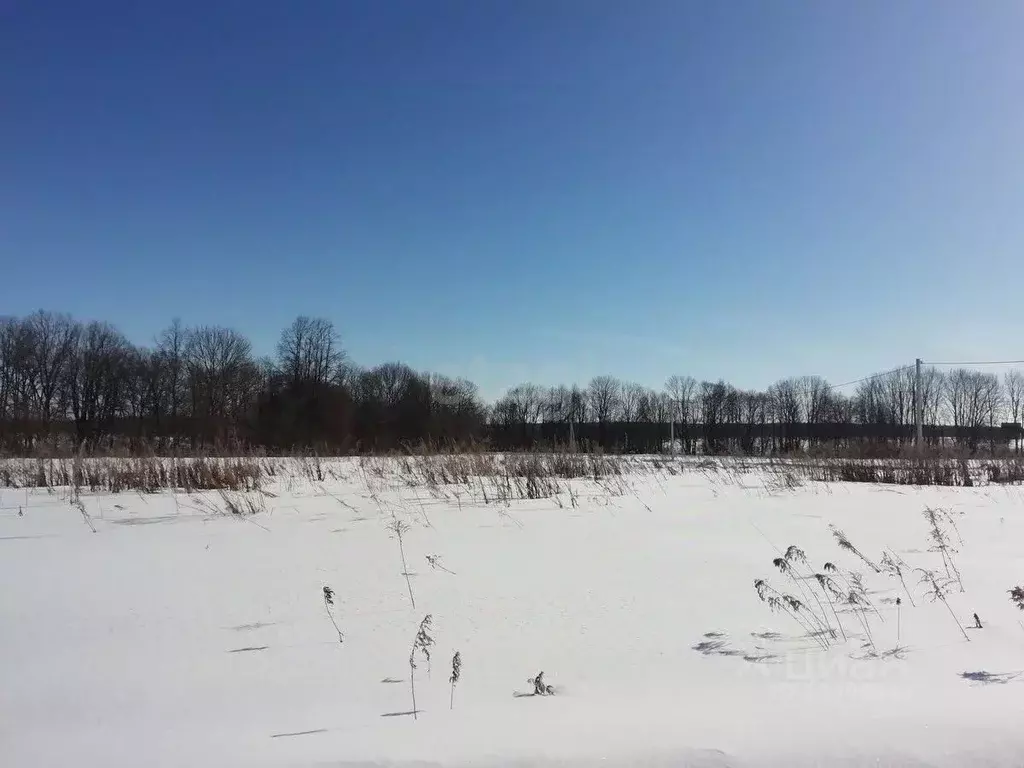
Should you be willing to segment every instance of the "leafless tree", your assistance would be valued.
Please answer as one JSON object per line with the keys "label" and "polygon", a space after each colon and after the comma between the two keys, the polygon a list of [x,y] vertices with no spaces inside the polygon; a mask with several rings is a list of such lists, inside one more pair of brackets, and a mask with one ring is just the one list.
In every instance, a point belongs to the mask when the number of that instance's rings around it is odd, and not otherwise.
{"label": "leafless tree", "polygon": [[228,421],[241,416],[252,404],[255,385],[261,380],[261,369],[252,358],[250,341],[236,331],[221,327],[204,326],[193,330],[186,335],[185,359],[193,414],[204,426],[206,439],[223,439],[228,437]]}
{"label": "leafless tree", "polygon": [[927,367],[922,369],[921,386],[923,424],[934,425],[940,424],[941,419],[941,412],[946,393],[947,378],[943,372],[934,367]]}
{"label": "leafless tree", "polygon": [[565,423],[569,422],[571,403],[571,393],[567,386],[556,386],[543,389],[541,395],[543,400],[542,411],[542,420],[548,423]]}
{"label": "leafless tree", "polygon": [[[971,429],[994,425],[1001,403],[1002,394],[998,377],[992,374],[961,368],[951,371],[948,375],[946,392],[949,411],[954,426]],[[973,446],[977,442],[972,436],[968,440]]]}
{"label": "leafless tree", "polygon": [[638,411],[645,391],[643,387],[636,383],[631,382],[622,384],[620,388],[619,403],[619,416],[622,422],[634,422],[638,421]]}
{"label": "leafless tree", "polygon": [[915,371],[909,368],[905,368],[894,372],[882,378],[882,393],[884,400],[884,407],[888,413],[887,422],[899,426],[911,425],[915,422],[914,405]]}
{"label": "leafless tree", "polygon": [[337,332],[331,322],[324,319],[299,316],[282,334],[277,347],[278,360],[281,370],[293,386],[306,385],[320,386],[337,381],[345,359]]}
{"label": "leafless tree", "polygon": [[612,421],[620,409],[621,395],[621,384],[618,379],[611,376],[603,375],[592,379],[588,387],[588,398],[590,411],[594,419],[599,423],[603,424]]}
{"label": "leafless tree", "polygon": [[636,395],[637,401],[635,421],[645,423],[660,423],[665,421],[665,409],[662,408],[663,402],[667,401],[667,397],[663,397],[653,390],[645,387],[639,387]]}
{"label": "leafless tree", "polygon": [[28,417],[32,399],[31,388],[32,333],[28,323],[17,318],[5,317],[0,319],[0,422],[9,421],[22,421]]}
{"label": "leafless tree", "polygon": [[857,422],[861,424],[883,424],[888,423],[889,411],[886,407],[883,386],[879,378],[871,378],[859,384],[853,397],[853,409]]}
{"label": "leafless tree", "polygon": [[27,331],[30,336],[30,352],[28,366],[30,388],[34,401],[35,416],[45,424],[49,424],[55,415],[54,410],[61,386],[76,350],[79,328],[69,315],[40,311],[26,319]]}
{"label": "leafless tree", "polygon": [[437,374],[431,374],[427,377],[430,390],[432,424],[432,434],[443,440],[461,442],[470,439],[484,419],[484,408],[479,398],[476,385],[465,379],[455,379]]}
{"label": "leafless tree", "polygon": [[79,441],[93,439],[109,428],[114,420],[125,409],[130,379],[135,372],[131,367],[133,349],[125,337],[109,323],[90,322],[77,333],[78,341],[77,348],[65,368],[64,391],[76,428]]}
{"label": "leafless tree", "polygon": [[697,381],[692,377],[688,376],[672,375],[666,382],[666,391],[674,403],[674,411],[673,418],[685,426],[690,422],[693,411],[694,395],[697,389]]}
{"label": "leafless tree", "polygon": [[150,358],[148,371],[150,396],[155,421],[159,423],[164,415],[169,415],[173,422],[189,411],[186,393],[187,388],[186,355],[190,332],[184,327],[179,319],[175,318],[169,327],[162,332],[158,338],[156,350]]}
{"label": "leafless tree", "polygon": [[705,381],[700,383],[699,400],[700,417],[704,430],[704,452],[712,454],[721,452],[723,448],[718,432],[718,426],[724,422],[726,401],[729,389],[724,381],[713,382]]}
{"label": "leafless tree", "polygon": [[569,404],[569,419],[572,424],[580,424],[586,421],[588,416],[588,401],[586,393],[574,385],[570,391]]}
{"label": "leafless tree", "polygon": [[[1004,383],[1003,388],[1011,422],[1020,424],[1022,416],[1022,405],[1024,405],[1024,373],[1018,370],[1011,370],[1004,375]],[[1021,448],[1021,441],[1019,436],[1016,440],[1016,449],[1019,454]]]}
{"label": "leafless tree", "polygon": [[695,402],[698,385],[695,379],[689,376],[673,375],[668,378],[665,385],[666,391],[673,404],[670,419],[679,422],[682,428],[681,432],[683,436],[682,445],[685,454],[693,454],[694,444],[687,427],[696,421],[697,415]]}

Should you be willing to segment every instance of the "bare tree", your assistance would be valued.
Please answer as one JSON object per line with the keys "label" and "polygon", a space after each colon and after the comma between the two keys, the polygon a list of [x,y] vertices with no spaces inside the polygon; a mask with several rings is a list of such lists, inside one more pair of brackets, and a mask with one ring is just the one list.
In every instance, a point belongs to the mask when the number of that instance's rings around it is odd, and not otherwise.
{"label": "bare tree", "polygon": [[[983,426],[993,426],[1001,406],[1002,393],[998,377],[991,374],[961,368],[951,371],[948,375],[946,392],[949,410],[954,426],[974,430]],[[977,445],[977,439],[971,431],[962,439],[973,447]]]}
{"label": "bare tree", "polygon": [[675,409],[674,419],[684,425],[689,423],[693,407],[693,394],[698,386],[696,380],[691,376],[670,376],[665,385],[665,390],[672,399]]}
{"label": "bare tree", "polygon": [[627,422],[634,422],[638,421],[638,413],[642,398],[644,394],[644,388],[640,385],[636,383],[626,383],[621,385],[619,399],[619,414],[622,421]]}
{"label": "bare tree", "polygon": [[570,417],[571,403],[571,394],[569,389],[563,385],[543,389],[541,395],[543,400],[542,411],[542,420],[548,423],[567,423]]}
{"label": "bare tree", "polygon": [[668,400],[653,390],[642,386],[636,392],[637,403],[635,421],[645,423],[659,423],[665,421],[665,412],[662,407],[662,403]]}
{"label": "bare tree", "polygon": [[169,327],[162,332],[158,338],[156,351],[150,360],[150,395],[155,421],[159,423],[163,415],[168,414],[174,422],[188,411],[186,395],[186,355],[190,332],[184,327],[179,319],[175,318]]}
{"label": "bare tree", "polygon": [[820,376],[802,376],[798,381],[802,391],[800,396],[803,401],[802,406],[802,411],[807,422],[813,424],[821,423],[828,408],[831,388],[826,379]]}
{"label": "bare tree", "polygon": [[853,398],[853,409],[856,421],[861,424],[883,424],[888,423],[889,412],[885,405],[885,400],[883,386],[879,378],[871,378],[859,384]]}
{"label": "bare tree", "polygon": [[90,440],[101,436],[110,429],[114,420],[125,409],[130,377],[134,372],[131,367],[133,349],[125,337],[109,323],[91,322],[79,331],[77,349],[65,368],[64,390],[76,427],[79,440]]}
{"label": "bare tree", "polygon": [[195,329],[187,334],[185,357],[193,415],[200,420],[206,439],[222,439],[226,437],[232,420],[241,416],[251,406],[254,387],[261,377],[260,367],[252,359],[250,341],[232,329],[206,326]]}
{"label": "bare tree", "polygon": [[720,453],[723,448],[720,438],[718,427],[725,419],[725,410],[728,387],[725,382],[721,380],[717,382],[701,381],[699,396],[700,417],[704,430],[704,452],[708,454]]}
{"label": "bare tree", "polygon": [[54,410],[61,384],[76,350],[79,327],[68,315],[40,311],[26,319],[27,330],[31,337],[28,370],[36,417],[45,425],[49,425],[55,415]]}
{"label": "bare tree", "polygon": [[907,426],[915,423],[914,404],[915,372],[912,368],[905,368],[894,372],[882,378],[882,391],[884,406],[887,412],[887,423],[899,426]]}
{"label": "bare tree", "polygon": [[588,417],[588,402],[587,393],[574,384],[570,392],[570,411],[569,416],[571,423],[578,424],[585,422]]}
{"label": "bare tree", "polygon": [[13,317],[0,318],[0,421],[19,421],[27,418],[31,404],[32,396],[30,390],[31,383],[32,333],[28,323]]}
{"label": "bare tree", "polygon": [[345,360],[338,335],[332,323],[324,319],[299,316],[282,334],[277,346],[278,362],[282,371],[293,386],[306,385],[321,386],[337,380]]}
{"label": "bare tree", "polygon": [[620,381],[611,376],[604,375],[593,378],[589,384],[587,393],[591,415],[598,423],[603,424],[610,422],[616,415],[620,409],[621,387]]}
{"label": "bare tree", "polygon": [[688,376],[672,375],[666,382],[666,391],[674,405],[670,418],[679,422],[683,428],[684,440],[684,448],[686,453],[692,453],[692,442],[688,436],[687,426],[693,421],[694,411],[694,394],[697,389],[697,381],[692,377]]}
{"label": "bare tree", "polygon": [[[1011,421],[1016,424],[1020,424],[1024,402],[1024,373],[1018,370],[1011,370],[1004,375],[1004,390]],[[1021,451],[1021,440],[1018,436],[1015,441],[1017,453]]]}
{"label": "bare tree", "polygon": [[484,408],[479,398],[476,385],[465,379],[455,379],[432,373],[428,377],[431,399],[432,431],[436,436],[449,441],[465,441],[470,439],[484,420]]}
{"label": "bare tree", "polygon": [[947,378],[944,373],[934,367],[927,367],[922,369],[921,386],[923,424],[938,425],[941,421],[941,413],[946,394]]}

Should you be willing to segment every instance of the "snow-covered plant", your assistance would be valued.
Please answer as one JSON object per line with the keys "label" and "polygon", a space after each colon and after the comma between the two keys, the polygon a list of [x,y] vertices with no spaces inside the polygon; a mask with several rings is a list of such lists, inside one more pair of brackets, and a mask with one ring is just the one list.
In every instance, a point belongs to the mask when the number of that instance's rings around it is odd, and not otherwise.
{"label": "snow-covered plant", "polygon": [[880,622],[884,623],[884,619],[871,601],[867,598],[867,590],[863,582],[863,578],[861,574],[857,572],[849,571],[849,582],[851,590],[857,593],[860,604],[873,611]]}
{"label": "snow-covered plant", "polygon": [[452,671],[449,680],[451,686],[450,705],[450,709],[453,709],[454,695],[455,686],[459,682],[461,675],[461,656],[459,651],[456,651],[452,659]]}
{"label": "snow-covered plant", "polygon": [[959,541],[959,535],[952,517],[947,510],[927,508],[923,514],[930,526],[929,537],[931,544],[929,551],[937,552],[941,555],[947,578],[956,581],[959,586],[961,592],[964,592],[961,576],[955,563],[954,556],[958,551],[952,544],[944,526],[949,526],[956,533]]}
{"label": "snow-covered plant", "polygon": [[447,568],[443,565],[441,556],[436,554],[428,554],[425,556],[429,565],[434,569],[443,571],[450,574],[455,575],[455,573]]}
{"label": "snow-covered plant", "polygon": [[836,612],[834,600],[843,600],[843,593],[834,580],[825,574],[819,573],[814,573],[813,577],[821,590],[824,593],[842,634],[845,642],[848,638],[837,611]]}
{"label": "snow-covered plant", "polygon": [[544,681],[544,672],[540,671],[535,678],[530,678],[527,680],[528,684],[532,684],[534,687],[534,695],[553,695],[555,691],[552,685],[547,685]]}
{"label": "snow-covered plant", "polygon": [[884,550],[881,560],[882,569],[891,576],[894,576],[899,579],[910,601],[912,606],[916,606],[910,591],[906,584],[904,577],[904,573],[910,570],[909,566],[894,552]]}
{"label": "snow-covered plant", "polygon": [[859,558],[877,573],[881,572],[878,566],[863,554],[860,550],[855,547],[842,530],[833,525],[829,525],[830,529],[840,548],[853,554]]}
{"label": "snow-covered plant", "polygon": [[754,586],[760,600],[768,605],[773,612],[782,612],[791,616],[809,636],[816,640],[825,649],[829,646],[828,640],[823,636],[818,623],[810,619],[803,603],[791,595],[781,593],[772,587],[763,579],[754,580]]}
{"label": "snow-covered plant", "polygon": [[851,590],[847,596],[846,603],[850,606],[852,611],[858,618],[861,623],[867,637],[873,653],[877,655],[877,651],[866,615],[864,609],[868,607],[868,603],[861,593],[855,590]]}
{"label": "snow-covered plant", "polygon": [[[808,615],[818,627],[818,631],[827,633],[830,637],[835,638],[836,634],[829,621],[825,610],[812,587],[808,588],[805,583],[810,574],[806,569],[807,561],[806,555],[800,548],[793,545],[786,550],[784,556],[773,560],[773,565],[782,573],[790,578],[803,595],[808,605]],[[812,600],[816,603],[820,611],[820,615],[810,608],[808,603]]]}
{"label": "snow-covered plant", "polygon": [[326,611],[338,635],[339,642],[344,643],[344,637],[337,623],[333,614],[332,608],[334,604],[334,592],[332,588],[325,585],[323,588],[323,597]]}
{"label": "snow-covered plant", "polygon": [[412,704],[414,719],[418,719],[415,694],[415,684],[416,656],[418,652],[427,660],[429,673],[430,655],[430,648],[434,645],[434,640],[430,634],[432,627],[432,615],[427,614],[419,625],[410,653],[408,661],[410,668],[410,680]]}
{"label": "snow-covered plant", "polygon": [[901,633],[901,607],[902,603],[901,598],[897,597],[895,602],[897,609],[897,648],[899,648]]}
{"label": "snow-covered plant", "polygon": [[402,563],[402,573],[405,578],[412,608],[415,609],[415,601],[408,570],[404,549],[404,536],[410,529],[410,525],[400,520],[394,516],[391,521],[387,524],[387,527],[397,541],[399,546]]}
{"label": "snow-covered plant", "polygon": [[949,605],[947,599],[948,590],[953,584],[954,580],[949,578],[942,579],[937,577],[933,571],[918,568],[920,569],[915,569],[922,574],[920,583],[926,586],[927,590],[927,594],[931,601],[938,601],[942,602],[967,641],[971,640],[962,625]]}
{"label": "snow-covered plant", "polygon": [[1010,599],[1019,609],[1024,610],[1024,586],[1016,586],[1009,590]]}
{"label": "snow-covered plant", "polygon": [[863,583],[861,574],[851,571],[844,572],[834,564],[830,562],[826,562],[823,567],[823,573],[813,575],[815,579],[829,597],[831,603],[833,599],[838,603],[847,605],[857,617],[862,626],[874,653],[875,646],[869,622],[866,615],[867,610],[873,611],[880,621],[884,621],[881,615],[867,596],[867,591]]}

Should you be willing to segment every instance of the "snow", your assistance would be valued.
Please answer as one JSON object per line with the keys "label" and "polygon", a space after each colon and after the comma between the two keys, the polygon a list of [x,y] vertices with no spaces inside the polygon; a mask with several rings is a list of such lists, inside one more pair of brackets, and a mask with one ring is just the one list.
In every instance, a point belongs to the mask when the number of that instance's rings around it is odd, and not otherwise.
{"label": "snow", "polygon": [[[340,478],[317,484],[292,474],[265,487],[265,511],[249,518],[227,515],[219,493],[81,495],[95,534],[64,490],[0,489],[0,762],[6,766],[311,766],[488,765],[803,766],[1018,766],[1024,764],[1024,615],[1008,601],[1007,589],[1024,581],[1024,496],[1018,487],[917,488],[811,483],[783,491],[759,469],[740,474],[647,472],[626,478],[626,486],[572,480],[577,507],[569,496],[488,505],[464,488],[458,499],[408,485],[399,471],[372,479],[355,460],[338,460]],[[788,616],[770,612],[751,586],[757,577],[792,592],[771,561],[793,543],[804,549],[816,571],[827,561],[860,572],[883,621],[868,617],[880,656],[868,657],[860,624],[852,613],[840,614],[851,638],[824,651]],[[967,591],[951,590],[948,603],[965,627],[977,611],[985,626],[964,636],[942,604],[928,602],[911,574],[912,608],[897,579],[875,573],[835,543],[828,525],[838,526],[873,561],[888,547],[913,566],[942,570],[940,555],[930,552],[925,507],[950,509],[964,542],[955,558]],[[418,626],[428,612],[434,622],[431,666],[416,662],[418,719],[411,718],[408,655]],[[412,526],[403,541],[417,608],[411,606],[397,542],[386,527],[396,517]],[[541,669],[556,695],[516,698]],[[462,653],[462,674],[450,709],[449,664],[455,649]],[[321,589],[332,587],[342,645],[326,612]],[[897,596],[901,596],[901,654],[888,654],[897,644]],[[437,554],[447,572],[428,564],[427,554]]]}

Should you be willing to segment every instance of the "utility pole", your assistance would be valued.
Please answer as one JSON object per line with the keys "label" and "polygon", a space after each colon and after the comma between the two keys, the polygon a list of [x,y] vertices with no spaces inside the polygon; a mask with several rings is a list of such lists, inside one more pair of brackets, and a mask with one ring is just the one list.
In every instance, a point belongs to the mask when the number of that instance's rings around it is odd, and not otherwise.
{"label": "utility pole", "polygon": [[676,452],[675,446],[674,427],[674,414],[670,418],[670,451],[672,456],[674,456]]}
{"label": "utility pole", "polygon": [[923,401],[922,378],[922,360],[917,358],[915,364],[915,396],[914,400],[915,408],[916,440],[916,446],[919,452],[923,450]]}

